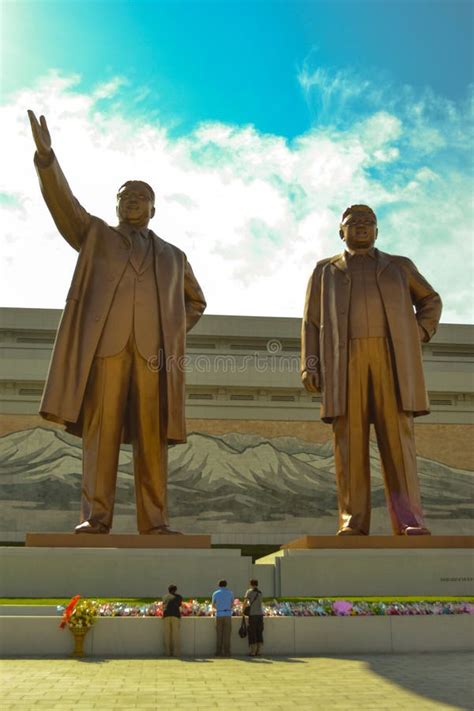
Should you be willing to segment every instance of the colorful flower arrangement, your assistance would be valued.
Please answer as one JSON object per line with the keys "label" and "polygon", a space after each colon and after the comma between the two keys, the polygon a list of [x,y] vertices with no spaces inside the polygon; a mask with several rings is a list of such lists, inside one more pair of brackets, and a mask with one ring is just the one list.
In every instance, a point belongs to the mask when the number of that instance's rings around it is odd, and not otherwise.
{"label": "colorful flower arrangement", "polygon": [[74,633],[85,632],[94,624],[99,613],[99,605],[95,600],[82,599],[80,595],[75,595],[65,608],[57,608],[63,612],[60,628],[64,629],[66,626]]}
{"label": "colorful flower arrangement", "polygon": [[[444,601],[392,602],[375,602],[320,599],[319,600],[295,602],[274,600],[265,602],[263,606],[265,617],[383,616],[392,615],[441,615],[474,614],[474,604],[466,601],[448,602]],[[76,596],[66,608],[58,608],[61,613],[64,609],[62,626],[68,625],[72,630],[75,623],[80,627],[90,627],[94,622],[96,617],[161,617],[163,613],[162,603],[158,601],[148,604],[139,605],[123,602],[110,602],[100,603],[93,601],[82,600],[76,603],[66,620],[67,612]],[[211,601],[200,602],[196,600],[191,600],[182,604],[182,617],[212,617]],[[237,599],[234,601],[233,616],[241,616],[243,609],[241,600]]]}

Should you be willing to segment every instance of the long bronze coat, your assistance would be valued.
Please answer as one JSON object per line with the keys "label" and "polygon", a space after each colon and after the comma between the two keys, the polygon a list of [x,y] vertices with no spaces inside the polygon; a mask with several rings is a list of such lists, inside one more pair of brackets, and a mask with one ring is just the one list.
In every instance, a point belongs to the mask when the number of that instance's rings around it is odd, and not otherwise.
{"label": "long bronze coat", "polygon": [[[127,236],[86,211],[74,197],[54,155],[52,161],[46,168],[35,161],[43,196],[60,233],[79,254],[74,274],[58,330],[39,413],[45,418],[65,425],[68,431],[79,436],[82,434],[81,409],[85,390],[94,355],[118,284],[128,263],[132,247],[130,240]],[[166,365],[166,387],[162,388],[167,405],[167,436],[170,443],[186,441],[184,398],[185,394],[184,361],[186,332],[198,321],[206,306],[202,291],[183,252],[150,231],[153,242],[163,347]],[[128,441],[128,427],[125,421],[123,441]]]}
{"label": "long bronze coat", "polygon": [[[423,374],[421,341],[429,341],[436,331],[442,310],[441,299],[408,258],[386,254],[376,249],[377,269],[377,281],[386,314],[402,408],[416,416],[429,414],[429,403]],[[322,398],[321,405],[321,420],[328,422],[345,413],[347,398],[348,322],[351,293],[351,282],[344,253],[321,261],[317,264],[308,284],[302,330],[302,369],[320,373]]]}

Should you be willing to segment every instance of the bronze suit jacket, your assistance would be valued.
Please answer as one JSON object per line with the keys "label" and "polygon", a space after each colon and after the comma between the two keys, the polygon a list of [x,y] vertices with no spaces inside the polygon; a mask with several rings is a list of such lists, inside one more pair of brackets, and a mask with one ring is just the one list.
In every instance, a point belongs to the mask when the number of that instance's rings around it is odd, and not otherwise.
{"label": "bronze suit jacket", "polygon": [[[35,162],[43,196],[60,233],[79,254],[57,335],[39,413],[45,418],[65,425],[68,431],[80,436],[82,431],[80,414],[85,390],[92,363],[117,287],[127,266],[131,251],[131,241],[114,228],[87,212],[73,195],[54,154],[51,163],[43,168],[35,158]],[[158,296],[162,343],[166,364],[166,387],[160,388],[166,395],[167,421],[167,438],[170,443],[186,441],[184,402],[185,396],[185,383],[183,363],[186,334],[200,318],[206,305],[202,291],[184,254],[180,249],[151,233],[154,251],[154,266]],[[126,422],[123,441],[128,441]]]}
{"label": "bronze suit jacket", "polygon": [[[377,269],[377,281],[386,314],[402,408],[415,416],[428,414],[429,406],[422,366],[421,342],[430,340],[436,331],[441,314],[442,306],[441,299],[408,258],[386,254],[376,249]],[[328,422],[345,413],[347,397],[348,321],[351,292],[351,282],[344,253],[321,261],[317,264],[308,284],[302,329],[302,370],[312,370],[320,373],[322,398],[321,405],[321,419]]]}
{"label": "bronze suit jacket", "polygon": [[[154,240],[149,238],[149,245],[148,252],[144,261],[138,270],[129,262],[117,286],[111,306],[101,336],[96,353],[100,357],[109,357],[120,353],[126,346],[131,334],[133,333],[138,352],[146,360],[156,365],[160,350],[161,332],[157,289],[155,271]],[[128,244],[129,234],[122,224],[119,229],[124,235],[124,244]]]}

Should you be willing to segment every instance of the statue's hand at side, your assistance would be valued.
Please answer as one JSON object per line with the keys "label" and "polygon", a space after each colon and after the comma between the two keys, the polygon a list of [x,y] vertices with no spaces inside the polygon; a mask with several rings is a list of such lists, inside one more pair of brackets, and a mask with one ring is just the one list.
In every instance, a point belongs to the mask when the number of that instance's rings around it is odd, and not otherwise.
{"label": "statue's hand at side", "polygon": [[52,148],[51,136],[47,124],[45,117],[41,114],[39,122],[35,114],[32,110],[28,110],[28,115],[35,144],[38,155],[42,160],[46,160],[51,156]]}
{"label": "statue's hand at side", "polygon": [[302,382],[304,386],[307,391],[315,393],[320,392],[320,380],[319,373],[314,371],[309,371],[305,370],[302,374]]}

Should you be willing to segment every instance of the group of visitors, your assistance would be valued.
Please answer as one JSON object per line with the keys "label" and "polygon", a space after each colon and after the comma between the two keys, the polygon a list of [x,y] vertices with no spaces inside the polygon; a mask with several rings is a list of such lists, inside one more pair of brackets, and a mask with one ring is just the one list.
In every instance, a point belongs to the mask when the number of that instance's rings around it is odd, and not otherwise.
{"label": "group of visitors", "polygon": [[[231,622],[234,604],[234,594],[228,587],[226,579],[221,579],[218,583],[218,589],[212,593],[212,607],[216,621],[216,648],[215,657],[229,657],[231,653],[231,634],[232,626]],[[249,646],[249,656],[254,657],[261,656],[263,641],[263,616],[262,593],[258,587],[258,580],[251,579],[249,588],[245,593],[243,604],[243,615]],[[163,597],[163,623],[165,652],[167,656],[180,656],[180,624],[182,597],[177,591],[177,585],[169,585],[167,594]]]}

